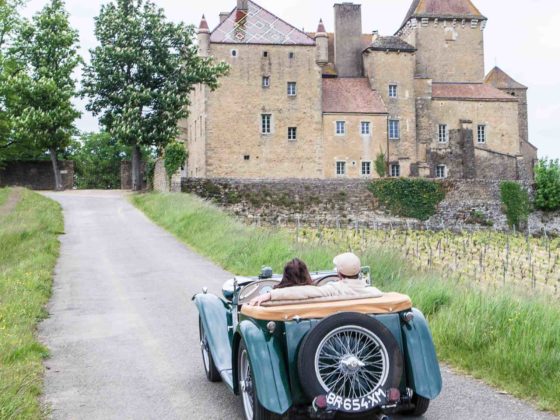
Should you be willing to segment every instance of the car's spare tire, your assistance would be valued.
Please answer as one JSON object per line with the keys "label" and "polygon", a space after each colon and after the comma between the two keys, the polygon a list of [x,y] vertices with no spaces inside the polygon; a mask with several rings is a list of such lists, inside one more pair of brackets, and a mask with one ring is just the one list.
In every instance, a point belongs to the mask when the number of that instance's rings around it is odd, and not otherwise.
{"label": "car's spare tire", "polygon": [[324,319],[312,329],[302,341],[298,356],[298,371],[300,382],[305,393],[311,400],[318,396],[326,395],[329,406],[341,412],[354,413],[369,411],[385,403],[387,391],[392,388],[398,388],[401,380],[403,365],[402,353],[394,336],[383,324],[372,317],[356,313],[340,313]]}

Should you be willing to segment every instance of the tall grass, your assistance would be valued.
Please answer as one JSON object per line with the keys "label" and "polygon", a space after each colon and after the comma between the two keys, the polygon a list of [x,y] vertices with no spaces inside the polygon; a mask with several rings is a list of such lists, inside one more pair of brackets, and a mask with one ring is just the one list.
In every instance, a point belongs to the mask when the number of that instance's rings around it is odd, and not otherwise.
{"label": "tall grass", "polygon": [[[534,401],[540,408],[560,413],[560,309],[557,303],[542,297],[520,297],[503,291],[490,293],[458,285],[442,278],[437,274],[416,272],[395,254],[385,250],[381,246],[361,254],[363,263],[371,266],[374,284],[385,290],[396,290],[410,295],[415,305],[428,316],[440,359],[451,363],[455,366],[520,397]],[[132,197],[133,203],[157,223],[171,232],[194,249],[230,271],[244,275],[255,275],[263,265],[270,265],[278,273],[287,261],[296,256],[305,260],[311,269],[323,269],[332,267],[332,258],[336,253],[348,250],[348,244],[333,246],[310,245],[302,249],[286,232],[243,225],[215,207],[192,196],[181,194],[147,194]]]}
{"label": "tall grass", "polygon": [[57,237],[63,230],[62,214],[58,204],[37,194],[22,189],[20,200],[15,208],[8,214],[0,216],[0,419],[35,419],[43,415],[38,399],[42,389],[42,359],[48,355],[47,349],[36,340],[36,324],[46,316],[44,307],[50,295],[53,269],[59,252],[59,244]]}

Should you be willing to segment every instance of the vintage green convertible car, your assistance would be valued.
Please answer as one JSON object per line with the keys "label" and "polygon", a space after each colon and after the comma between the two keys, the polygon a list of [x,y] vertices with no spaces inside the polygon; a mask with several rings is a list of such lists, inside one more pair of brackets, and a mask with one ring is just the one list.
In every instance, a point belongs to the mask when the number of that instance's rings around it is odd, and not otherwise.
{"label": "vintage green convertible car", "polygon": [[[260,277],[250,278],[237,277],[226,282],[223,288],[223,298],[207,293],[207,289],[193,297],[199,312],[200,345],[207,378],[213,382],[224,381],[233,393],[242,397],[246,420],[260,420],[286,416],[290,418],[333,418],[337,416],[380,418],[396,412],[418,416],[426,412],[430,401],[438,396],[442,387],[441,375],[429,327],[421,312],[413,308],[409,297],[396,293],[386,293],[382,297],[350,300],[313,299],[256,307],[244,305],[253,298],[272,289],[280,280],[280,276],[273,276],[270,269],[265,269]],[[336,272],[319,272],[312,274],[315,284],[319,286],[338,279]],[[369,271],[366,267],[362,272],[369,280]]]}

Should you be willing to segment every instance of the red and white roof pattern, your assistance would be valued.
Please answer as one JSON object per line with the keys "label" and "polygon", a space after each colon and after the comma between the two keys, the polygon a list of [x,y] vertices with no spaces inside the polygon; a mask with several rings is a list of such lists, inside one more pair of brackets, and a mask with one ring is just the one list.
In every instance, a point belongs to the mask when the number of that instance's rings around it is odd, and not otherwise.
{"label": "red and white roof pattern", "polygon": [[290,25],[278,17],[250,1],[248,1],[248,9],[247,13],[235,9],[212,33],[210,39],[211,43],[254,44],[293,45],[315,45],[315,41],[306,34],[298,29]]}

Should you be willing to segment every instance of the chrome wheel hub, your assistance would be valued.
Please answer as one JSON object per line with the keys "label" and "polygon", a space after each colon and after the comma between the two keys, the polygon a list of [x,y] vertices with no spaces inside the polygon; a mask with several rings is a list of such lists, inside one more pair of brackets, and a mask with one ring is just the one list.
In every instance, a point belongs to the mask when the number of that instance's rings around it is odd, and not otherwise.
{"label": "chrome wheel hub", "polygon": [[354,355],[347,355],[341,359],[340,364],[343,371],[348,374],[353,374],[355,373],[365,366],[365,363],[364,363]]}

